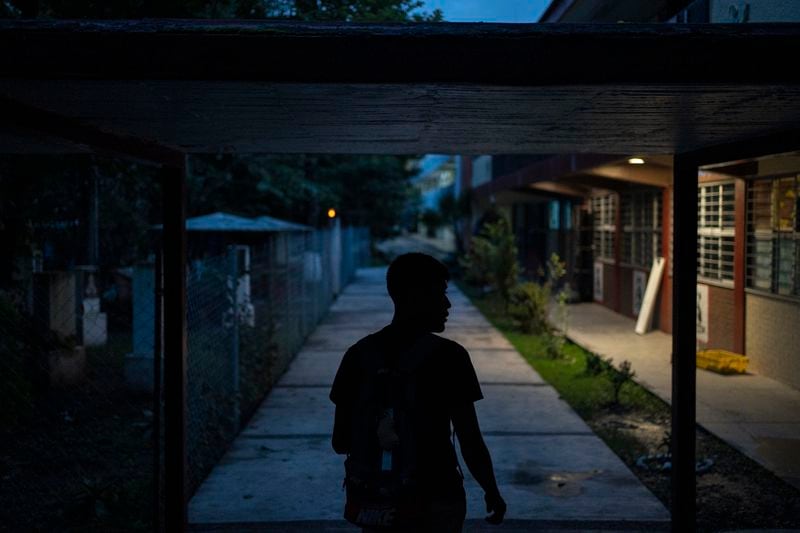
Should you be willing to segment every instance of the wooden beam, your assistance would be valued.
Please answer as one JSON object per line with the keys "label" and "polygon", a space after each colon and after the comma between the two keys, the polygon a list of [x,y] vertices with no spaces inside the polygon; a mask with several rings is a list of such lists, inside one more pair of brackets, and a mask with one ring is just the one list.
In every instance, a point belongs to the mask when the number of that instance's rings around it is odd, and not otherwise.
{"label": "wooden beam", "polygon": [[581,199],[588,197],[591,193],[590,189],[586,187],[564,183],[548,181],[544,181],[530,184],[530,189],[537,192],[542,192],[551,193],[557,195],[568,196]]}
{"label": "wooden beam", "polygon": [[183,166],[185,154],[179,150],[145,139],[109,131],[83,121],[0,95],[0,115],[11,124],[14,130],[19,130],[27,134],[32,138],[53,139],[62,139],[79,150],[84,150],[112,157],[117,157],[149,163],[154,163],[178,168]]}
{"label": "wooden beam", "polygon": [[164,347],[164,402],[165,436],[164,467],[165,531],[183,532],[186,528],[188,499],[186,480],[187,465],[186,448],[187,333],[186,272],[186,183],[185,166],[162,169],[163,237]]}
{"label": "wooden beam", "polygon": [[746,164],[749,159],[800,150],[800,128],[784,128],[783,129],[762,135],[752,137],[743,141],[734,141],[718,145],[698,148],[684,153],[685,158],[693,159],[706,170],[712,170],[719,167],[724,170],[734,162]]}
{"label": "wooden beam", "polygon": [[496,178],[473,189],[472,194],[476,197],[487,197],[503,190],[524,188],[541,181],[551,181],[575,174],[598,165],[618,160],[625,156],[617,155],[571,154],[567,155],[557,155],[531,164],[511,173]]}
{"label": "wooden beam", "polygon": [[671,403],[672,417],[671,428],[672,478],[671,493],[672,531],[676,533],[695,531],[696,492],[695,475],[696,374],[696,329],[697,205],[698,165],[697,160],[677,153],[674,160],[674,220],[672,320],[672,390]]}
{"label": "wooden beam", "polygon": [[660,187],[667,187],[671,183],[672,177],[672,169],[666,167],[651,165],[631,165],[627,163],[613,165],[604,165],[587,170],[586,175],[592,175],[610,178],[630,183]]}
{"label": "wooden beam", "polygon": [[502,24],[470,23],[398,24],[311,23],[264,21],[152,20],[116,21],[9,20],[0,22],[0,49],[16,51],[0,56],[0,75],[9,78],[158,79],[198,79],[341,83],[421,83],[440,82],[530,85],[645,82],[650,83],[755,82],[800,82],[800,71],[791,68],[765,69],[764,57],[800,57],[800,25],[796,24],[623,24]]}

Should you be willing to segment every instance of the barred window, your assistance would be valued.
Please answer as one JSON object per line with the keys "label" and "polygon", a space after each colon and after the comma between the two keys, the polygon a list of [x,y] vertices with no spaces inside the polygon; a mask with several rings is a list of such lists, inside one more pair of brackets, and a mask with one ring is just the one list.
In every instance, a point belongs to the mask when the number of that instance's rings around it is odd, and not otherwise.
{"label": "barred window", "polygon": [[787,296],[800,296],[800,218],[797,213],[800,208],[800,175],[756,180],[748,182],[747,207],[747,287]]}
{"label": "barred window", "polygon": [[661,190],[642,190],[625,193],[621,196],[621,218],[623,227],[622,262],[631,265],[647,268],[651,267],[654,257],[661,255]]}
{"label": "barred window", "polygon": [[592,198],[592,206],[594,221],[594,253],[596,259],[615,260],[616,218],[617,201],[615,193],[602,196],[596,196]]}
{"label": "barred window", "polygon": [[735,185],[732,181],[711,184],[703,184],[698,187],[698,232],[697,236],[698,256],[698,279],[733,285],[733,269],[735,226]]}

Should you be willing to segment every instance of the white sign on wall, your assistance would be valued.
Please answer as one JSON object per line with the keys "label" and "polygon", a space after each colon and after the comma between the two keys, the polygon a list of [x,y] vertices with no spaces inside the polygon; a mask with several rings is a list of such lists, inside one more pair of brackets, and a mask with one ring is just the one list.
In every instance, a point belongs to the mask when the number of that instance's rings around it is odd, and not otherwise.
{"label": "white sign on wall", "polygon": [[594,277],[593,275],[594,282],[593,284],[594,288],[593,292],[594,296],[594,300],[601,302],[603,301],[604,292],[603,287],[603,262],[595,262],[594,265]]}
{"label": "white sign on wall", "polygon": [[708,329],[709,321],[708,317],[709,309],[709,293],[707,285],[697,284],[696,307],[696,333],[698,342],[707,343],[709,338],[708,335]]}
{"label": "white sign on wall", "polygon": [[637,316],[639,315],[644,297],[647,281],[647,277],[645,272],[637,270],[633,272],[633,283],[632,300],[633,314]]}

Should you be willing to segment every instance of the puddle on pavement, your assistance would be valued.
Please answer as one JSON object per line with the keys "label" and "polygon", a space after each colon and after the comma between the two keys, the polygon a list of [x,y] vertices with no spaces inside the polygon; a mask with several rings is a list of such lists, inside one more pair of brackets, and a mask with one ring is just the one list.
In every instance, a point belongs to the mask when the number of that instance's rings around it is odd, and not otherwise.
{"label": "puddle on pavement", "polygon": [[583,491],[583,482],[602,473],[602,470],[597,470],[573,472],[562,471],[558,472],[544,471],[531,462],[519,464],[512,474],[512,484],[525,488],[541,491],[550,496],[557,497],[572,497],[580,495]]}

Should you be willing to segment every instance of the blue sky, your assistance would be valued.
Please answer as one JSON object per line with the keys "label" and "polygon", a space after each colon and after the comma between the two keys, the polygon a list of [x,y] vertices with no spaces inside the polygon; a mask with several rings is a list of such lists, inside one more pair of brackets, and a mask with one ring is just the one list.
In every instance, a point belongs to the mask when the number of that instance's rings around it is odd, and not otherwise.
{"label": "blue sky", "polygon": [[429,11],[437,8],[443,10],[445,21],[461,22],[536,22],[551,0],[425,0],[425,10]]}

